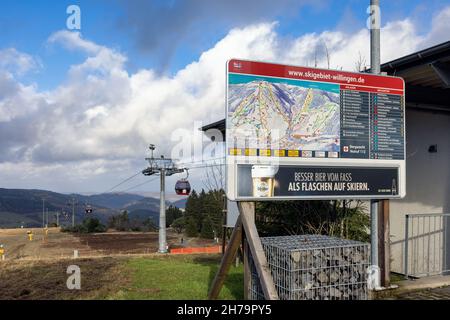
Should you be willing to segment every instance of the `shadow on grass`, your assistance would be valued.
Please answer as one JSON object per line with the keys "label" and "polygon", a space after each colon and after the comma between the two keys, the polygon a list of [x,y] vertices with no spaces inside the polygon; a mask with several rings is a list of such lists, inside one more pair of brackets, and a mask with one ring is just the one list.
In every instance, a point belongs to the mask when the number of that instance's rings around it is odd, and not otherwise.
{"label": "shadow on grass", "polygon": [[[223,287],[226,287],[234,298],[241,301],[244,297],[244,276],[242,272],[232,272],[237,270],[233,263],[233,265],[230,268],[225,280]],[[211,287],[214,279],[221,263],[222,255],[215,255],[213,256],[203,256],[195,257],[192,262],[196,263],[201,264],[209,267],[208,288],[208,294]],[[219,294],[219,299],[221,296]]]}

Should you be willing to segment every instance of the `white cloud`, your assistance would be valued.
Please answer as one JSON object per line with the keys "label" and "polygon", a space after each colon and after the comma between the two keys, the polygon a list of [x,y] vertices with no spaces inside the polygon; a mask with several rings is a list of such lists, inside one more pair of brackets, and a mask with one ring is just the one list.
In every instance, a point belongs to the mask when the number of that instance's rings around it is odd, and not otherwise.
{"label": "white cloud", "polygon": [[73,32],[65,30],[61,30],[52,34],[49,38],[47,42],[51,44],[58,44],[70,50],[81,51],[87,54],[88,58],[81,64],[71,66],[69,74],[72,78],[78,78],[87,77],[92,78],[95,76],[92,73],[96,72],[102,75],[114,73],[119,73],[123,72],[124,64],[127,60],[125,56],[115,50],[97,44],[91,41],[83,39],[80,32]]}
{"label": "white cloud", "polygon": [[431,31],[424,37],[423,44],[428,47],[449,40],[450,18],[450,6],[445,8],[438,13],[433,19],[431,25]]}
{"label": "white cloud", "polygon": [[75,31],[73,32],[65,30],[61,30],[54,33],[48,38],[47,42],[52,44],[54,43],[58,43],[68,49],[73,50],[81,50],[89,54],[96,54],[104,48],[101,46],[91,41],[85,40],[82,37],[81,33]]}
{"label": "white cloud", "polygon": [[7,48],[5,49],[0,49],[0,70],[7,71],[13,74],[18,75],[22,75],[27,72],[41,68],[41,64],[39,60],[35,58],[28,54],[17,51],[15,48]]}
{"label": "white cloud", "polygon": [[[134,172],[145,166],[144,159],[147,145],[151,142],[160,146],[160,151],[170,155],[171,147],[177,143],[170,141],[172,131],[181,128],[193,133],[195,120],[205,123],[224,118],[225,61],[232,58],[263,60],[298,65],[313,65],[316,56],[319,67],[328,67],[324,48],[326,43],[331,59],[331,68],[341,68],[352,71],[361,53],[369,64],[369,33],[366,28],[350,34],[338,31],[306,34],[294,39],[283,38],[276,31],[277,23],[262,23],[233,30],[193,62],[172,76],[159,75],[152,70],[142,69],[130,75],[125,68],[126,56],[118,51],[82,38],[78,32],[60,31],[51,35],[47,42],[83,52],[87,58],[80,64],[71,66],[67,80],[53,91],[40,93],[34,86],[25,86],[10,74],[0,72],[0,148],[3,152],[0,156],[0,178],[6,183],[25,186],[13,178],[12,172],[24,178],[29,174],[61,181],[68,180],[65,185],[83,187],[78,180],[101,175],[106,186],[115,177],[118,170],[130,170]],[[382,30],[382,60],[387,61],[415,51],[444,38],[450,31],[448,21],[450,7],[435,16],[429,34],[419,35],[410,19],[388,22]],[[96,182],[94,187],[98,189],[103,185]]]}

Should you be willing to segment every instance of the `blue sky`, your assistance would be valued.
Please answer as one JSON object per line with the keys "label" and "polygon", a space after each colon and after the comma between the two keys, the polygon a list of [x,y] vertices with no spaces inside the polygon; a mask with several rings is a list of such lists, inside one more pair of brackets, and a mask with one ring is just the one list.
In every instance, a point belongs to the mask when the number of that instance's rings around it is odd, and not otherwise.
{"label": "blue sky", "polygon": [[[330,50],[331,68],[355,71],[355,62],[361,58],[367,67],[369,63],[369,34],[366,26],[368,1],[354,0],[268,0],[226,1],[194,0],[188,1],[100,0],[67,1],[63,0],[2,0],[0,8],[0,151],[0,188],[38,188],[64,192],[102,192],[144,168],[148,143],[157,143],[161,152],[181,158],[189,157],[202,137],[198,135],[198,126],[224,118],[225,61],[232,57],[299,65],[312,66],[316,55],[319,68],[326,67],[325,46]],[[381,0],[382,31],[381,36],[381,59],[385,62],[450,39],[450,0],[403,0],[391,1]],[[81,31],[66,29],[66,7],[74,4],[81,8]],[[196,188],[202,188],[202,175],[193,172],[190,176]],[[156,184],[136,189],[136,191],[157,191]],[[145,177],[138,177],[122,188],[145,181]]]}
{"label": "blue sky", "polygon": [[[195,22],[187,28],[188,36],[183,35],[174,48],[161,47],[144,50],[140,47],[131,27],[125,24],[127,12],[133,19],[133,14],[126,10],[126,1],[86,0],[82,1],[50,0],[3,0],[0,15],[0,47],[12,47],[38,57],[42,63],[45,72],[30,75],[24,80],[35,81],[43,89],[49,89],[56,86],[63,80],[70,65],[81,62],[83,58],[82,54],[64,51],[47,44],[46,40],[53,32],[66,28],[66,8],[73,3],[80,6],[82,14],[82,33],[84,37],[106,46],[116,48],[128,56],[127,70],[133,72],[140,68],[154,68],[161,72],[172,74],[198,58],[200,54],[226,35],[231,28],[262,21],[279,21],[277,31],[282,37],[297,37],[306,33],[319,33],[325,30],[342,30],[350,32],[364,27],[367,19],[366,9],[369,1],[349,0],[300,1],[301,5],[293,5],[291,1],[276,1],[277,10],[258,11],[256,14],[237,18],[233,17],[242,5],[238,1],[234,4],[226,7],[227,12],[219,15],[219,19],[215,21],[214,16],[219,14],[209,5],[204,6],[206,13],[198,15],[198,21],[191,17]],[[442,0],[398,0],[396,1],[382,1],[382,18],[384,22],[410,17],[414,20],[420,32],[428,28],[431,15],[450,2]],[[163,38],[165,33],[164,26],[176,22],[178,6],[183,2],[189,5],[189,1],[147,1],[153,4],[143,12],[141,17],[158,18],[158,8],[164,8],[173,21],[157,21],[151,29],[144,31],[149,34],[159,34]],[[129,1],[131,5],[142,6],[140,1]],[[164,61],[162,57],[170,56],[169,61]],[[191,1],[192,3],[201,2],[197,6],[202,7],[201,1]],[[257,1],[249,1],[258,6]],[[272,10],[272,5],[265,5]]]}

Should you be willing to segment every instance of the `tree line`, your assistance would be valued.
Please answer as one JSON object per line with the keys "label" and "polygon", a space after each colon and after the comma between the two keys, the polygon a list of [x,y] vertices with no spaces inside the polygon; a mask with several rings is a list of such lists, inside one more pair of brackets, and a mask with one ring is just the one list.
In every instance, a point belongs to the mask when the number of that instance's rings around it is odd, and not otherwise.
{"label": "tree line", "polygon": [[[207,239],[212,239],[216,237],[221,237],[223,225],[223,190],[211,190],[207,192],[203,189],[198,194],[194,189],[187,200],[184,214],[179,215],[170,225],[167,219],[167,225],[169,225],[179,233],[184,232],[189,237],[199,237]],[[174,208],[171,210],[175,212],[180,209]],[[169,214],[167,214],[167,218],[169,219]]]}
{"label": "tree line", "polygon": [[[331,201],[323,200],[321,201],[272,201],[256,202],[256,216],[255,220],[260,236],[273,236],[303,234],[320,234],[362,241],[369,241],[370,220],[365,205],[362,201]],[[178,208],[172,207],[170,217],[177,217],[169,224],[169,209],[167,214],[168,224],[179,233],[184,232],[187,237],[198,237],[210,239],[222,236],[224,219],[223,212],[223,190],[211,190],[207,192],[203,189],[199,194],[194,190],[187,200],[184,215]]]}
{"label": "tree line", "polygon": [[[320,234],[362,241],[370,241],[369,230],[370,220],[363,202],[359,201],[271,201],[269,202],[256,202],[256,222],[260,236],[271,236],[305,234]],[[194,189],[187,200],[184,212],[171,204],[166,210],[166,225],[169,226],[179,234],[183,233],[188,237],[198,237],[208,239],[222,236],[224,219],[223,209],[224,203],[224,190],[218,190],[202,191],[198,193]],[[62,231],[86,233],[95,232],[104,232],[108,228],[120,231],[158,231],[158,224],[150,218],[144,220],[130,219],[127,210],[110,218],[106,226],[102,225],[96,218],[88,218],[74,228],[68,227]]]}

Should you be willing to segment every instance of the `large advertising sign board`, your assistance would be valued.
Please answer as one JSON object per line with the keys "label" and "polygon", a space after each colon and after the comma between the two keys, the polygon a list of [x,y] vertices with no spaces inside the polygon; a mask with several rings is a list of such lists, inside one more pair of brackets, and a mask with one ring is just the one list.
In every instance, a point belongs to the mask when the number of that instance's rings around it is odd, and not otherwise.
{"label": "large advertising sign board", "polygon": [[232,59],[227,62],[226,127],[227,174],[227,195],[230,200],[342,199],[378,199],[401,198],[405,196],[405,120],[404,82],[402,78],[350,72],[291,66],[261,62]]}

